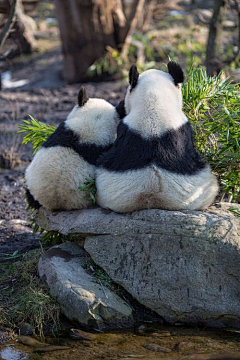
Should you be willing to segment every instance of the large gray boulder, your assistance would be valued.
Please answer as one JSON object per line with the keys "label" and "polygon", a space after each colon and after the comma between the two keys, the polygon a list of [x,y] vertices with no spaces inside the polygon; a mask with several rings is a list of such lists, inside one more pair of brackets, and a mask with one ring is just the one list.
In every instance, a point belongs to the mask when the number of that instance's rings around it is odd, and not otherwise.
{"label": "large gray boulder", "polygon": [[37,220],[39,225],[49,230],[56,230],[64,234],[78,234],[85,237],[85,249],[91,256],[93,260],[107,272],[114,281],[121,285],[135,298],[142,304],[156,312],[169,322],[200,323],[215,326],[231,326],[240,327],[240,239],[238,235],[239,218],[229,212],[230,204],[223,204],[216,207],[212,207],[207,211],[181,211],[145,210],[128,214],[118,214],[98,208],[79,211],[50,213],[41,208]]}
{"label": "large gray boulder", "polygon": [[87,328],[103,329],[110,328],[121,328],[133,326],[132,308],[111,290],[89,273],[92,273],[88,257],[85,251],[76,244],[68,242],[53,247],[44,253],[39,260],[38,269],[40,277],[47,283],[51,294],[60,304],[63,312],[68,319],[74,321]]}

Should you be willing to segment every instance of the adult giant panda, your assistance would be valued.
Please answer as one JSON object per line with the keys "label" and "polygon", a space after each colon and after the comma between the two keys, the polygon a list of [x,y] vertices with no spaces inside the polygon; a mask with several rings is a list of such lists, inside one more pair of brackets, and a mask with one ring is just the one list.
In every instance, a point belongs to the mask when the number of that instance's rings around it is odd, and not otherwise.
{"label": "adult giant panda", "polygon": [[97,197],[98,204],[103,207],[111,209],[117,212],[130,212],[142,209],[154,208],[178,210],[183,209],[203,209],[208,207],[213,201],[218,192],[218,183],[209,166],[203,160],[195,148],[194,144],[191,124],[182,111],[182,101],[181,84],[184,79],[183,71],[179,65],[173,62],[168,62],[168,73],[157,70],[147,70],[139,76],[136,65],[131,66],[129,77],[129,85],[125,99],[125,107],[127,115],[119,125],[117,132],[117,138],[112,148],[101,157],[96,175]]}
{"label": "adult giant panda", "polygon": [[95,178],[96,162],[99,155],[110,148],[114,141],[116,136],[116,130],[119,117],[115,108],[109,103],[102,99],[88,99],[85,88],[83,86],[78,93],[78,105],[75,106],[65,121],[61,123],[55,131],[47,140],[37,152],[31,163],[26,170],[27,199],[31,207],[39,208],[42,204],[47,210],[68,210],[85,208],[91,204],[91,200],[86,198],[85,193],[79,190],[79,186],[84,184],[86,178]]}

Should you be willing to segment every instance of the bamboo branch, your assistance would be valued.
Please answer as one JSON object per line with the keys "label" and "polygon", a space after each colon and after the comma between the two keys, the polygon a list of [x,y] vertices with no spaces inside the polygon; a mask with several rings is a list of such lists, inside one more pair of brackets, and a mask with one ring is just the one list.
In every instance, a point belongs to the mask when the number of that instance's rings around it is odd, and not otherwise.
{"label": "bamboo branch", "polygon": [[13,0],[12,6],[11,9],[8,20],[7,21],[5,24],[1,34],[0,35],[0,51],[3,46],[14,24],[16,19],[16,8],[18,0]]}

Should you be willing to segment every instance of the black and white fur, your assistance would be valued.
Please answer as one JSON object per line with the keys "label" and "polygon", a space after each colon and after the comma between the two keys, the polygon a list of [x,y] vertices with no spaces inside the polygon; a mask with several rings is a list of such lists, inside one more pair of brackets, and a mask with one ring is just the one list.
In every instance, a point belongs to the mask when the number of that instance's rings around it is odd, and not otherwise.
{"label": "black and white fur", "polygon": [[68,210],[84,208],[91,205],[91,200],[85,198],[85,193],[79,190],[79,186],[84,184],[86,178],[95,178],[96,163],[97,159],[104,151],[108,150],[115,140],[117,124],[119,118],[116,109],[109,103],[102,99],[88,99],[85,88],[82,87],[78,95],[78,105],[75,106],[65,121],[60,124],[59,126],[38,151],[26,171],[27,198],[31,207],[39,208],[42,204],[47,210]]}
{"label": "black and white fur", "polygon": [[112,148],[102,156],[99,163],[101,166],[97,171],[96,179],[98,204],[103,207],[111,209],[117,212],[131,212],[137,210],[149,208],[156,208],[177,210],[182,209],[203,209],[211,205],[218,192],[218,183],[209,166],[203,160],[195,148],[191,125],[182,110],[182,101],[181,84],[184,78],[182,68],[174,62],[168,62],[168,73],[157,70],[148,70],[139,75],[135,64],[131,67],[129,75],[129,85],[125,99],[125,107],[127,115],[119,125],[117,132],[117,138]]}

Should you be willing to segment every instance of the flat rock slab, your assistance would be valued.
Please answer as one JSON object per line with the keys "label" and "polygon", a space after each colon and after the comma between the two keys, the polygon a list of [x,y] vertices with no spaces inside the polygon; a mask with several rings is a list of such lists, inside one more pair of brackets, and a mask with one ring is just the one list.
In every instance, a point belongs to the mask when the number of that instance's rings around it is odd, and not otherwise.
{"label": "flat rock slab", "polygon": [[68,242],[53,247],[44,253],[41,257],[39,261],[38,269],[40,277],[46,282],[50,290],[51,295],[58,301],[61,306],[63,312],[68,319],[76,322],[88,329],[94,328],[96,329],[119,328],[129,327],[133,325],[132,308],[112,291],[107,287],[102,284],[89,274],[89,256],[87,256],[85,251],[76,244]]}
{"label": "flat rock slab", "polygon": [[[37,221],[40,226],[48,230],[55,230],[65,234],[78,234],[85,237],[85,249],[96,263],[104,269],[114,281],[121,285],[135,298],[142,304],[161,315],[164,319],[171,323],[181,322],[206,324],[212,326],[229,326],[240,327],[240,240],[238,232],[239,224],[239,218],[231,213],[228,209],[234,205],[224,203],[205,211],[168,211],[151,209],[127,214],[118,214],[98,208],[68,212],[50,213],[41,208],[37,216]],[[239,205],[233,206],[239,210]]]}

